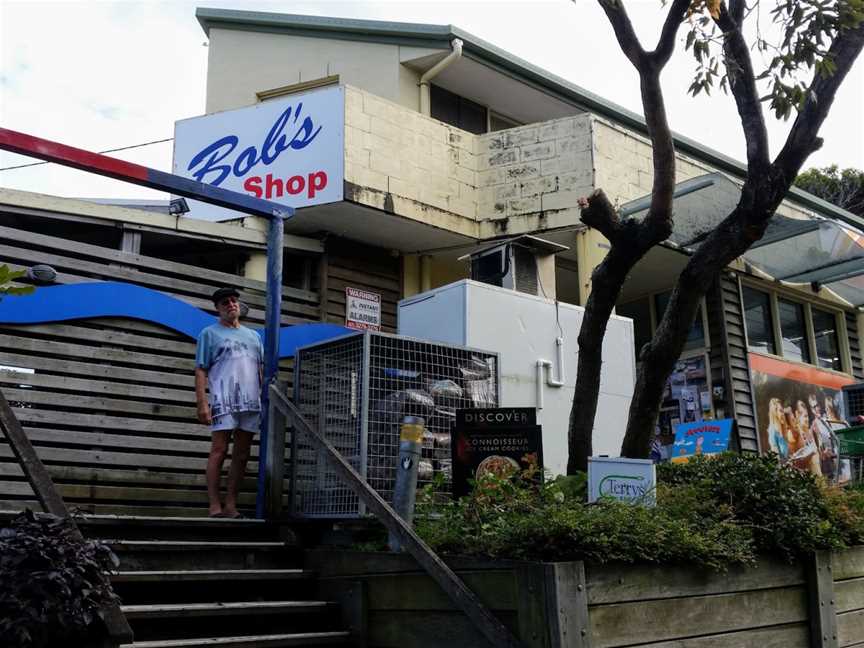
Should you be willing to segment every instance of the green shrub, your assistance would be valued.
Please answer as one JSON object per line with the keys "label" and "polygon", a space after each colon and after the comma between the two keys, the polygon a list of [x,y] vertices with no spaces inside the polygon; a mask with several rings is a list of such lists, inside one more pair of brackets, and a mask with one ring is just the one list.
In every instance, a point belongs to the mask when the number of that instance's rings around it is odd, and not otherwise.
{"label": "green shrub", "polygon": [[665,464],[658,467],[658,481],[673,487],[686,485],[700,489],[707,501],[732,507],[736,519],[752,529],[757,552],[790,558],[809,553],[817,549],[838,549],[847,545],[850,539],[847,528],[833,513],[827,497],[828,490],[823,481],[809,473],[787,466],[779,466],[775,456],[727,453],[713,458],[698,457],[685,464]]}
{"label": "green shrub", "polygon": [[525,560],[684,564],[722,570],[732,565],[753,563],[761,553],[792,559],[819,549],[837,549],[864,542],[864,493],[853,493],[827,488],[822,481],[793,469],[778,466],[776,458],[729,454],[713,458],[698,458],[687,464],[658,466],[657,506],[650,508],[607,500],[585,504],[585,475],[551,479],[541,487],[523,478],[502,479],[488,476],[473,487],[471,494],[456,501],[443,500],[429,487],[420,494],[415,524],[419,533],[437,552]]}
{"label": "green shrub", "polygon": [[47,515],[38,517],[28,510],[15,518],[8,527],[0,529],[0,645],[18,648],[41,648],[82,645],[86,636],[95,630],[94,624],[104,603],[117,599],[111,587],[107,572],[118,565],[118,560],[108,547],[98,542],[80,540],[70,520]]}
{"label": "green shrub", "polygon": [[[718,569],[734,564],[748,563],[753,560],[751,532],[738,524],[723,507],[705,508],[705,515],[696,515],[694,507],[664,508],[667,491],[658,492],[659,505],[653,509],[607,500],[591,505],[584,504],[583,489],[571,487],[584,479],[553,480],[541,489],[522,479],[503,479],[487,476],[475,487],[471,494],[459,500],[436,505],[434,515],[429,515],[425,496],[416,522],[418,532],[435,550],[445,553],[486,556],[495,558],[556,561],[581,559],[596,562],[696,563]],[[687,497],[691,497],[690,489],[685,489]]]}

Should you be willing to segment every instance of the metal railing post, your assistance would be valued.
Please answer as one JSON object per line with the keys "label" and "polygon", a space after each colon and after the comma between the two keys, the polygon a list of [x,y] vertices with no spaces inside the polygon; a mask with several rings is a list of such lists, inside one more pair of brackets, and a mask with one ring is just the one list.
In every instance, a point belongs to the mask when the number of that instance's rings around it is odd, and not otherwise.
{"label": "metal railing post", "polygon": [[[396,512],[408,525],[412,525],[415,503],[419,462],[421,457],[422,443],[425,422],[423,418],[412,416],[405,416],[401,424],[399,453],[397,461],[395,486],[393,496],[393,507]],[[388,539],[388,546],[393,551],[402,551],[402,546],[397,534],[390,532]]]}
{"label": "metal railing post", "polygon": [[262,391],[262,417],[260,431],[258,484],[256,502],[256,517],[264,518],[268,491],[268,483],[273,480],[268,478],[267,467],[273,465],[273,460],[268,449],[269,425],[269,400],[270,388],[277,378],[279,355],[279,333],[281,320],[282,272],[283,261],[284,213],[274,210],[268,224],[267,261],[265,346],[264,351],[264,383]]}

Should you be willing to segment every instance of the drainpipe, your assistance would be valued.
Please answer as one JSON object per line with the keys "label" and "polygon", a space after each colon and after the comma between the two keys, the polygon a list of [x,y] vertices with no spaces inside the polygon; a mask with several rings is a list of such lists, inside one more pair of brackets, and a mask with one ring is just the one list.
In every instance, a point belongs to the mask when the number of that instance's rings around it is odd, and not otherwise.
{"label": "drainpipe", "polygon": [[446,68],[461,58],[462,52],[463,41],[459,39],[452,39],[451,44],[452,49],[451,53],[422,75],[420,79],[420,113],[429,117],[431,113],[430,87],[429,86],[430,81]]}
{"label": "drainpipe", "polygon": [[554,388],[559,388],[565,386],[565,371],[564,352],[563,345],[565,340],[561,337],[556,338],[558,374],[558,378],[553,377],[553,362],[543,359],[537,359],[536,364],[537,377],[536,380],[536,408],[538,412],[544,408],[544,384]]}

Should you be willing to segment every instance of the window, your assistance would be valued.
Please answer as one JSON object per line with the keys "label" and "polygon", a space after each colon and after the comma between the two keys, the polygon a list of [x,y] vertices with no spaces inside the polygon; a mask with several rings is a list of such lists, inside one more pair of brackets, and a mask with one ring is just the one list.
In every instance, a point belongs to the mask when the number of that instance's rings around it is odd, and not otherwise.
{"label": "window", "polygon": [[[634,323],[634,341],[637,363],[641,351],[645,344],[649,343],[662,317],[671,295],[671,290],[625,303],[616,305],[616,314],[633,319]],[[708,348],[709,342],[705,329],[706,314],[704,301],[702,301],[684,348],[684,356],[691,356],[693,350]],[[655,309],[652,314],[652,301]]]}
{"label": "window", "polygon": [[792,361],[810,364],[837,371],[847,370],[848,364],[844,360],[842,319],[834,312],[776,295],[774,291],[769,293],[743,285],[742,294],[749,351],[777,355]]}
{"label": "window", "polygon": [[487,132],[487,111],[486,107],[458,95],[433,84],[430,89],[431,115],[434,118],[475,134],[481,134]]}
{"label": "window", "polygon": [[812,313],[813,330],[814,334],[817,366],[842,371],[842,365],[838,338],[836,316],[832,313],[813,308]]}
{"label": "window", "polygon": [[[684,349],[686,351],[706,347],[704,324],[701,306],[693,324],[688,334]],[[662,318],[671,297],[671,291],[666,292],[655,295],[655,304],[656,316],[658,324]]]}
{"label": "window", "polygon": [[807,338],[806,325],[803,305],[782,299],[778,299],[777,305],[781,336],[782,352],[783,357],[789,359],[806,363],[810,362],[809,344]]}
{"label": "window", "polygon": [[769,295],[745,286],[742,291],[743,295],[744,314],[749,350],[774,354],[775,347]]}
{"label": "window", "polygon": [[317,291],[319,279],[318,276],[319,265],[318,258],[299,254],[293,254],[286,251],[283,257],[283,285],[303,290],[312,291]]}

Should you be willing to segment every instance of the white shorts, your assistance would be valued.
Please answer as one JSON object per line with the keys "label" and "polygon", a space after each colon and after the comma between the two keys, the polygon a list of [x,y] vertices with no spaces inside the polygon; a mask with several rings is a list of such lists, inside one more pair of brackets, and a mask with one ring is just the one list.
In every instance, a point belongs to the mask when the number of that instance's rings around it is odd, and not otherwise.
{"label": "white shorts", "polygon": [[211,431],[232,431],[239,430],[257,433],[260,428],[260,411],[244,411],[242,412],[226,413],[213,419]]}

